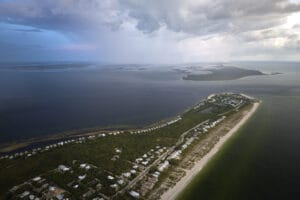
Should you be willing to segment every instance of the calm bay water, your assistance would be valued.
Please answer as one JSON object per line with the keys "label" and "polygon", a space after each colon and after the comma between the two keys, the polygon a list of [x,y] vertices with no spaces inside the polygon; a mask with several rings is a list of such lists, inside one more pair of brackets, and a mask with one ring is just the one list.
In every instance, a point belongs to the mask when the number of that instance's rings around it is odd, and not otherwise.
{"label": "calm bay water", "polygon": [[[299,89],[297,69],[299,65],[295,63],[289,64],[284,63],[286,73],[282,75],[254,77],[250,77],[239,80],[223,82],[196,82],[182,80],[183,74],[174,71],[168,66],[132,66],[128,65],[123,68],[119,66],[94,66],[76,68],[50,69],[44,68],[39,71],[37,67],[31,68],[15,68],[4,65],[0,67],[0,144],[11,141],[36,137],[40,137],[65,131],[86,128],[116,125],[142,125],[149,124],[158,120],[170,117],[182,111],[211,93],[226,91],[243,92],[255,95],[268,94],[288,94]],[[241,63],[237,66],[258,67],[266,71],[279,71],[281,64],[249,64]]]}

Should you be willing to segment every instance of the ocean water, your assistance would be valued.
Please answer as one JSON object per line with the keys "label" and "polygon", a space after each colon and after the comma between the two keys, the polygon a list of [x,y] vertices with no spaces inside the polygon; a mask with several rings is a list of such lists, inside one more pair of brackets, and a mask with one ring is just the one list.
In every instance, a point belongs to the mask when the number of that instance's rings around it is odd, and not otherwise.
{"label": "ocean water", "polygon": [[[300,78],[298,68],[291,69],[283,65],[281,70],[286,70],[286,74],[280,76],[275,80],[266,80],[265,84],[261,84],[261,88],[268,87],[269,84],[273,83],[275,87],[268,92],[256,94],[263,102],[258,110],[250,120],[217,154],[186,188],[178,199],[186,200],[193,199],[223,199],[238,200],[243,199],[247,200],[254,199],[258,200],[263,199],[297,199],[300,194],[299,186],[300,170],[300,94],[299,86],[300,84]],[[254,84],[260,84],[259,82]]]}
{"label": "ocean water", "polygon": [[186,188],[178,199],[258,199],[293,199],[300,195],[299,187],[300,167],[300,134],[300,123],[300,96],[271,96],[267,97],[262,97],[263,103],[253,118],[229,141],[203,170]]}
{"label": "ocean water", "polygon": [[19,66],[4,64],[0,65],[0,144],[35,137],[41,137],[66,131],[97,127],[120,125],[144,125],[152,123],[158,120],[170,117],[182,111],[208,95],[212,93],[225,91],[242,92],[257,96],[264,95],[290,95],[299,91],[299,63],[234,63],[235,66],[260,69],[267,72],[278,71],[285,73],[281,75],[271,76],[248,77],[238,80],[222,82],[199,82],[182,80],[183,73],[173,70],[179,66],[135,65],[120,65],[116,66],[96,65],[69,65],[50,66],[39,64],[32,64],[25,66]]}

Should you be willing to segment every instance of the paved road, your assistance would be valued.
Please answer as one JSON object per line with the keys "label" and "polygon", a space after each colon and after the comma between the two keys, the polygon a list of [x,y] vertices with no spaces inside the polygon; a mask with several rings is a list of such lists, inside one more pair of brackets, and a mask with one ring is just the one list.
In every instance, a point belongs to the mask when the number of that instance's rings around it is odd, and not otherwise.
{"label": "paved road", "polygon": [[160,156],[151,164],[147,167],[136,177],[126,185],[123,189],[119,191],[114,195],[110,198],[112,199],[116,198],[119,194],[123,194],[128,190],[134,186],[135,184],[141,180],[147,175],[151,168],[157,165],[164,159],[170,155],[175,149],[175,147],[180,145],[184,140],[185,136],[192,130],[199,127],[200,126],[209,121],[210,120],[206,120],[186,131],[182,134],[174,146],[170,148]]}

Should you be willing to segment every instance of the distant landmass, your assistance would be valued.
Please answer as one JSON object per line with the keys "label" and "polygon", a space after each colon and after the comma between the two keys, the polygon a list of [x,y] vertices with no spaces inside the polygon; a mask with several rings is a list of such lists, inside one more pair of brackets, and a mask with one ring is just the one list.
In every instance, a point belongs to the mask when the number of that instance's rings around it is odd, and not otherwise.
{"label": "distant landmass", "polygon": [[203,74],[189,74],[182,78],[185,80],[204,81],[218,81],[229,80],[233,80],[249,76],[263,75],[267,75],[266,74],[261,72],[261,71],[256,70],[244,69],[236,67],[225,67],[221,68],[215,69],[204,70],[211,73]]}
{"label": "distant landmass", "polygon": [[1,65],[0,63],[0,69],[17,70],[33,71],[38,70],[38,71],[51,70],[61,70],[74,69],[83,68],[91,66],[91,63],[87,63],[80,62],[76,63],[33,63],[25,64],[27,63],[21,64],[9,64],[5,65],[3,64]]}

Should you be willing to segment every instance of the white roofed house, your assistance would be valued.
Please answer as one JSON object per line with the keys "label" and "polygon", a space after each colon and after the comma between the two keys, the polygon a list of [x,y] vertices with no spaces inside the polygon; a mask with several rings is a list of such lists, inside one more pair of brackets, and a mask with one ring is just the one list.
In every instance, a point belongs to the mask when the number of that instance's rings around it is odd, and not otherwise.
{"label": "white roofed house", "polygon": [[138,165],[134,165],[133,168],[134,169],[138,169],[140,167]]}
{"label": "white roofed house", "polygon": [[116,190],[117,190],[119,186],[117,184],[113,184],[111,185],[110,186],[110,187]]}
{"label": "white roofed house", "polygon": [[79,168],[87,170],[91,169],[91,166],[89,164],[83,163],[84,164],[80,164]]}
{"label": "white roofed house", "polygon": [[140,194],[132,190],[133,191],[129,191],[129,193],[132,197],[137,198],[141,197],[140,196]]}
{"label": "white roofed house", "polygon": [[144,161],[141,163],[145,166],[148,165],[149,162],[148,161]]}
{"label": "white roofed house", "polygon": [[70,171],[70,167],[66,167],[65,165],[59,165],[58,168],[59,171],[64,172]]}
{"label": "white roofed house", "polygon": [[80,164],[79,168],[80,167],[82,169],[86,167],[88,165],[86,163]]}
{"label": "white roofed house", "polygon": [[121,153],[123,151],[121,149],[117,148],[115,148],[115,152],[117,153]]}
{"label": "white roofed house", "polygon": [[124,180],[122,179],[120,179],[116,182],[120,185],[123,185],[124,184]]}
{"label": "white roofed house", "polygon": [[157,178],[159,177],[160,173],[161,172],[156,171],[151,175]]}
{"label": "white roofed house", "polygon": [[127,178],[128,178],[132,175],[131,174],[130,172],[125,172],[127,173],[123,173],[123,176]]}
{"label": "white roofed house", "polygon": [[39,176],[32,179],[34,182],[37,182],[41,180],[41,176],[40,178]]}
{"label": "white roofed house", "polygon": [[158,171],[162,172],[163,171],[169,166],[169,161],[166,161],[164,162],[158,166]]}
{"label": "white roofed house", "polygon": [[86,178],[86,174],[78,176],[79,181],[80,180],[84,180]]}
{"label": "white roofed house", "polygon": [[181,150],[178,150],[174,152],[167,158],[170,159],[179,159],[179,157],[182,152]]}
{"label": "white roofed house", "polygon": [[182,147],[183,150],[187,148],[188,146],[185,144],[183,144]]}
{"label": "white roofed house", "polygon": [[18,196],[21,198],[23,198],[31,194],[30,193],[29,191],[24,191],[23,193]]}

